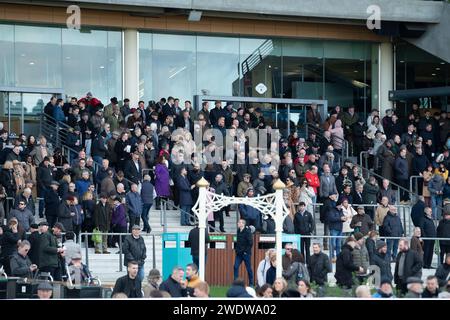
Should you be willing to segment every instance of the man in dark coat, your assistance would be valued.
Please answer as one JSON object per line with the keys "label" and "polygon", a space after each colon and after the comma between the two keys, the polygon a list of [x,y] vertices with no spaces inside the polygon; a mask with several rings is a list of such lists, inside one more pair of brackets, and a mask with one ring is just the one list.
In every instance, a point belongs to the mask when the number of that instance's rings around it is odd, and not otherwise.
{"label": "man in dark coat", "polygon": [[319,296],[323,296],[324,292],[324,286],[328,281],[327,274],[332,272],[332,266],[330,262],[329,258],[326,254],[321,251],[321,247],[319,243],[313,243],[313,254],[309,258],[308,266],[308,270],[310,278],[310,283],[314,282],[319,286],[318,291]]}
{"label": "man in dark coat", "polygon": [[127,265],[127,275],[118,278],[115,284],[112,295],[113,297],[117,293],[123,293],[129,298],[142,298],[141,281],[137,280],[138,270],[138,263],[135,261],[129,261]]}
{"label": "man in dark coat", "polygon": [[411,210],[411,218],[415,227],[419,227],[422,225],[422,221],[424,216],[425,205],[424,198],[423,196],[419,196],[418,200]]}
{"label": "man in dark coat", "polygon": [[50,188],[47,192],[46,190],[46,195],[44,199],[45,207],[45,213],[46,219],[50,227],[54,227],[53,226],[57,221],[58,214],[60,202],[59,196],[57,191],[59,187],[59,183],[56,181],[52,181],[50,184]]}
{"label": "man in dark coat", "polygon": [[[50,189],[50,185],[53,180],[53,172],[49,164],[50,162],[48,157],[44,157],[43,161],[39,165],[37,169],[37,193],[38,197],[46,199],[46,192]],[[43,217],[44,201],[40,201],[39,206],[39,214],[42,219]]]}
{"label": "man in dark coat", "polygon": [[183,281],[183,278],[184,272],[183,268],[177,266],[172,269],[172,273],[170,277],[168,279],[161,283],[159,290],[168,292],[171,296],[173,298],[182,297],[186,297],[187,295],[187,291],[186,282]]}
{"label": "man in dark coat", "polygon": [[[215,181],[213,182],[211,186],[215,191],[216,194],[222,194],[226,196],[229,196],[229,189],[225,182],[224,183],[222,174],[217,174],[215,177]],[[224,220],[223,216],[225,208],[222,208],[222,209],[216,212],[214,212],[214,221],[219,220],[220,228],[220,232],[225,232],[224,227]]]}
{"label": "man in dark coat", "polygon": [[40,253],[39,258],[39,272],[46,272],[50,273],[55,281],[61,281],[61,274],[59,266],[59,255],[65,250],[58,245],[58,241],[55,234],[60,231],[64,231],[64,227],[57,222],[53,228],[53,232],[50,232],[48,224],[45,222],[41,222],[39,226],[41,230]]}
{"label": "man in dark coat", "polygon": [[39,257],[40,243],[40,239],[39,226],[36,224],[32,224],[30,227],[30,235],[28,235],[27,239],[30,243],[30,249],[28,253],[28,256],[33,264],[35,264],[39,266]]}
{"label": "man in dark coat", "polygon": [[309,263],[310,249],[311,238],[307,237],[306,238],[302,237],[304,235],[309,236],[313,234],[315,230],[315,224],[314,219],[311,213],[306,210],[306,204],[303,202],[299,202],[299,211],[295,214],[294,219],[294,229],[296,234],[302,235],[300,238],[301,242],[300,244],[301,250],[301,254],[306,258],[306,262]]}
{"label": "man in dark coat", "polygon": [[253,272],[251,266],[251,252],[253,245],[253,237],[251,229],[246,225],[246,221],[243,219],[238,220],[237,239],[235,248],[236,254],[234,268],[234,277],[235,281],[238,278],[239,268],[242,262],[244,262],[247,270],[249,281],[249,285],[253,287]]}
{"label": "man in dark coat", "polygon": [[[444,211],[443,219],[440,220],[437,229],[437,237],[442,238],[450,238],[450,211],[445,211],[445,208]],[[440,249],[440,255],[439,259],[440,263],[443,263],[444,257],[447,253],[448,256],[450,253],[450,240],[441,240],[439,241]]]}
{"label": "man in dark coat", "polygon": [[436,271],[435,276],[437,277],[439,284],[440,287],[446,287],[448,282],[450,271],[450,253],[446,254],[444,263],[439,265],[437,270]]}
{"label": "man in dark coat", "polygon": [[393,278],[391,269],[390,258],[387,254],[387,246],[385,242],[379,239],[376,243],[376,250],[374,254],[372,255],[372,259],[371,264],[374,265],[378,266],[380,270],[380,280],[381,282],[386,281],[392,282]]}
{"label": "man in dark coat", "polygon": [[[403,236],[404,232],[403,226],[399,216],[397,213],[397,208],[394,206],[390,206],[387,214],[383,221],[382,228],[384,233],[383,235],[387,237],[399,237]],[[392,257],[392,260],[395,260],[397,256],[397,252],[399,240],[397,239],[387,239],[388,255]]]}
{"label": "man in dark coat", "polygon": [[[198,222],[195,227],[189,232],[188,239],[191,249],[191,254],[193,261],[193,263],[200,267],[199,262],[199,231]],[[206,268],[207,254],[207,245],[210,241],[209,232],[207,226],[205,229],[205,266]]]}
{"label": "man in dark coat", "polygon": [[28,256],[28,253],[30,248],[30,244],[27,240],[23,240],[18,246],[18,250],[12,255],[10,259],[11,275],[18,277],[22,277],[26,278],[31,276],[33,272],[37,269],[37,265],[33,264],[32,263]]}
{"label": "man in dark coat", "polygon": [[[112,214],[110,206],[107,202],[108,195],[102,193],[100,196],[100,201],[96,205],[94,209],[94,228],[97,228],[101,232],[105,233],[109,232],[111,223],[111,216]],[[111,253],[107,251],[107,235],[101,235],[103,241],[96,243],[96,248],[95,253],[104,253],[108,254]]]}
{"label": "man in dark coat", "polygon": [[191,190],[195,187],[195,185],[191,185],[187,177],[187,168],[183,167],[180,172],[180,174],[176,180],[176,184],[179,192],[179,202],[181,214],[181,218],[180,223],[183,226],[187,226],[191,225],[190,219],[191,213],[191,209],[194,203],[193,202]]}
{"label": "man in dark coat", "polygon": [[[262,229],[262,215],[260,211],[256,208],[250,205],[240,204],[238,207],[241,218],[242,218],[246,220],[246,224],[248,227],[253,226],[257,231],[261,231]],[[254,197],[254,190],[253,188],[249,188],[246,195],[250,198]]]}
{"label": "man in dark coat", "polygon": [[124,175],[125,173],[125,178],[133,182],[134,183],[139,184],[142,180],[142,166],[139,160],[139,153],[140,152],[136,151],[132,154],[132,160],[128,160],[125,164]]}
{"label": "man in dark coat", "polygon": [[61,202],[58,209],[58,222],[62,223],[66,231],[73,231],[73,218],[76,214],[71,210],[70,206],[74,206],[75,197],[70,195],[69,195],[66,200]]}
{"label": "man in dark coat", "polygon": [[[427,238],[435,238],[437,234],[436,233],[436,227],[433,220],[432,215],[432,210],[430,207],[426,207],[424,212],[425,212],[424,218],[422,219],[421,232],[422,237]],[[434,251],[434,247],[435,241],[433,240],[424,240],[423,244],[423,248],[424,252],[423,259],[424,268],[431,269],[431,265]]]}
{"label": "man in dark coat", "polygon": [[402,239],[399,243],[399,253],[397,257],[396,262],[394,276],[394,281],[397,286],[398,290],[404,295],[407,291],[407,279],[410,277],[417,277],[421,278],[422,274],[422,270],[423,262],[421,257],[419,253],[409,248],[409,243],[407,239]]}
{"label": "man in dark coat", "polygon": [[[341,236],[343,228],[343,222],[347,219],[343,214],[342,207],[342,203],[338,202],[335,207],[331,207],[327,214],[327,221],[329,228],[331,236]],[[331,245],[330,250],[331,251],[330,256],[333,262],[336,262],[335,255],[339,255],[341,248],[341,239],[334,237],[329,240]]]}
{"label": "man in dark coat", "polygon": [[91,149],[91,155],[93,158],[95,162],[99,163],[103,162],[101,161],[106,158],[108,154],[108,148],[107,148],[105,139],[101,134],[97,134],[93,140],[92,142]]}
{"label": "man in dark coat", "polygon": [[[394,163],[395,177],[399,185],[405,189],[409,189],[409,166],[408,162],[406,158],[406,154],[407,152],[406,147],[402,147],[399,154]],[[404,203],[404,202],[409,200],[409,194],[404,189],[400,189],[400,203]]]}
{"label": "man in dark coat", "polygon": [[336,265],[336,271],[335,276],[337,284],[345,289],[351,289],[353,285],[353,272],[358,272],[362,273],[364,271],[362,267],[358,267],[353,263],[352,252],[356,244],[356,240],[351,236],[346,239],[345,245],[343,245],[340,253],[337,258]]}
{"label": "man in dark coat", "polygon": [[129,261],[134,261],[138,263],[138,270],[137,281],[142,282],[145,276],[144,271],[144,266],[146,257],[146,246],[143,238],[140,234],[141,230],[139,225],[134,225],[132,228],[132,234],[125,237],[124,243],[123,244],[122,251],[124,255],[124,265],[127,266]]}
{"label": "man in dark coat", "polygon": [[[379,191],[379,187],[377,182],[374,176],[370,176],[369,179],[368,183],[364,184],[363,191],[363,203],[366,204],[376,204],[377,202],[377,195]],[[367,207],[365,212],[369,215],[372,220],[374,220],[374,207]]]}
{"label": "man in dark coat", "polygon": [[143,232],[151,233],[151,226],[149,225],[148,218],[149,212],[153,204],[154,192],[154,187],[151,181],[150,175],[146,174],[143,181],[141,191],[141,198],[143,206],[142,212],[141,216],[143,221],[144,227]]}
{"label": "man in dark coat", "polygon": [[365,214],[364,207],[362,206],[358,206],[357,209],[357,215],[354,215],[352,219],[350,224],[350,228],[354,228],[354,232],[360,232],[364,235],[367,235],[370,231],[374,229],[374,223],[370,217],[369,215]]}

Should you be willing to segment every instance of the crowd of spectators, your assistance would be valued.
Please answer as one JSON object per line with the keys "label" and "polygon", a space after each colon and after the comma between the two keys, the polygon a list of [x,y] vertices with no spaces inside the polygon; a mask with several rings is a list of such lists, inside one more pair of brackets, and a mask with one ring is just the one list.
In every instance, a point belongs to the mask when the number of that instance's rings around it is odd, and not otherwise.
{"label": "crowd of spectators", "polygon": [[[195,222],[191,210],[198,197],[197,182],[204,176],[209,182],[211,191],[227,195],[254,197],[272,193],[274,182],[280,179],[286,184],[285,200],[290,212],[284,223],[284,233],[303,234],[300,252],[308,261],[311,244],[308,237],[316,233],[315,211],[319,211],[325,235],[336,236],[330,242],[324,241],[324,249],[329,251],[330,261],[340,266],[339,259],[362,239],[357,239],[361,234],[377,251],[376,236],[387,237],[387,260],[397,261],[401,255],[400,240],[388,238],[406,235],[395,205],[410,203],[409,176],[419,174],[419,189],[415,191],[423,197],[414,205],[417,224],[422,237],[449,237],[448,221],[450,192],[449,164],[450,122],[446,112],[433,113],[413,103],[411,113],[403,117],[389,109],[381,120],[377,109],[364,120],[351,105],[345,112],[340,106],[333,108],[326,119],[322,119],[316,105],[312,105],[307,114],[307,126],[318,130],[309,130],[305,139],[295,130],[288,136],[271,143],[269,138],[263,162],[248,144],[248,129],[266,129],[270,138],[275,128],[258,107],[218,101],[210,109],[210,102],[204,101],[197,112],[188,100],[181,106],[179,99],[171,97],[149,102],[124,100],[122,104],[114,96],[106,106],[90,93],[80,99],[72,97],[68,103],[54,96],[44,108],[47,124],[60,124],[68,133],[63,145],[72,151],[67,158],[60,148],[53,148],[44,136],[36,137],[23,134],[11,137],[6,129],[0,132],[0,215],[3,234],[10,232],[10,221],[16,218],[18,239],[25,240],[34,222],[36,202],[40,219],[45,219],[51,228],[58,224],[76,236],[81,232],[131,232],[133,226],[142,223],[144,232],[150,232],[149,211],[155,202],[156,208],[169,199],[181,209],[180,225],[191,225]],[[253,226],[257,232],[274,233],[274,220],[263,216],[257,209],[243,205],[236,208],[248,226]],[[372,176],[365,168],[342,156],[347,141],[350,155],[357,156],[363,151],[367,151],[370,168],[375,168]],[[193,139],[208,128],[216,129],[222,137],[235,137],[231,150],[216,142],[216,136],[208,133],[201,139]],[[109,253],[108,248],[117,245],[117,237],[95,237],[96,253]],[[213,231],[218,220],[220,232],[224,232],[224,218],[233,208],[228,207],[218,212],[212,212],[208,218]],[[423,248],[423,266],[430,267],[434,247],[424,241],[418,245]],[[17,248],[6,249],[2,236],[2,261],[7,261]],[[450,251],[449,242],[441,241],[440,263]],[[220,154],[223,161],[211,163],[213,155]],[[399,185],[399,199],[392,187],[393,183]],[[341,241],[339,236],[356,237],[351,241]],[[346,275],[337,281],[346,284]]]}

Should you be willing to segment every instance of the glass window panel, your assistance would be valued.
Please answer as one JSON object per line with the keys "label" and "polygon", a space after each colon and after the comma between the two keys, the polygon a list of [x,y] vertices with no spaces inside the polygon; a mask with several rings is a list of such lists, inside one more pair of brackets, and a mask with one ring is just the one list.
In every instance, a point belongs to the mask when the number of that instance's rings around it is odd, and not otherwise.
{"label": "glass window panel", "polygon": [[366,43],[362,42],[357,42],[335,41],[323,41],[324,48],[324,52],[325,58],[344,59],[370,59],[370,52],[368,52],[366,47]]}
{"label": "glass window panel", "polygon": [[56,28],[25,26],[15,26],[15,85],[25,87],[61,88],[61,28]]}
{"label": "glass window panel", "polygon": [[0,25],[0,85],[9,86],[14,86],[14,26],[10,25]]}
{"label": "glass window panel", "polygon": [[140,78],[139,87],[139,96],[141,100],[147,101],[157,99],[152,96],[152,58],[152,34],[148,33],[139,33],[139,80]]}
{"label": "glass window panel", "polygon": [[195,36],[158,34],[153,34],[153,54],[152,59],[153,71],[152,76],[158,80],[153,82],[153,88],[152,92],[154,100],[158,100],[162,97],[175,96],[182,101],[191,100],[196,91],[196,42]]}
{"label": "glass window panel", "polygon": [[339,105],[345,108],[351,105],[355,106],[355,111],[364,113],[365,89],[367,85],[365,82],[365,60],[341,59],[325,59],[325,95],[328,102],[329,106],[334,106]]}
{"label": "glass window panel", "polygon": [[198,36],[197,39],[197,83],[198,93],[207,92],[216,95],[234,96],[239,95],[239,38],[214,37]]}
{"label": "glass window panel", "polygon": [[[282,94],[281,80],[282,76],[281,63],[281,40],[267,39],[240,38],[240,65],[241,87],[241,96],[279,98],[283,95]],[[266,91],[261,94],[257,92],[255,88],[260,83],[266,87]]]}
{"label": "glass window panel", "polygon": [[109,102],[109,98],[116,97],[120,100],[122,99],[122,32],[112,31],[107,31],[108,39],[108,47],[107,49],[108,59],[106,63],[108,75],[108,87],[107,100],[103,100],[106,106]]}
{"label": "glass window panel", "polygon": [[283,86],[284,98],[322,99],[323,95],[323,49],[322,42],[305,40],[283,40]]}
{"label": "glass window panel", "polygon": [[38,115],[42,112],[44,107],[51,98],[53,96],[52,94],[38,93],[23,93],[22,96],[22,102],[24,110],[24,115],[27,116]]}
{"label": "glass window panel", "polygon": [[111,97],[116,96],[120,100],[122,93],[122,74],[121,33],[112,31],[92,30],[81,32],[77,30],[67,29],[63,29],[63,49],[64,85],[65,93],[69,96],[75,96],[79,98],[85,95],[89,91],[97,98],[101,100],[104,104],[108,104]]}

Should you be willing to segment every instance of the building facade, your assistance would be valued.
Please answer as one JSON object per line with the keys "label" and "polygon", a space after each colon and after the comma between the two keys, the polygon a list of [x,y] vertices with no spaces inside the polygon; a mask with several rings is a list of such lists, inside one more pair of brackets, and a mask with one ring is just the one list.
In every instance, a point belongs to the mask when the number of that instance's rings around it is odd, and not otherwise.
{"label": "building facade", "polygon": [[[134,106],[140,100],[156,100],[171,95],[183,101],[192,100],[195,95],[307,99],[328,100],[328,106],[355,106],[358,112],[365,115],[375,108],[383,111],[397,104],[407,109],[408,101],[389,101],[389,90],[447,86],[450,79],[450,68],[447,61],[387,33],[369,30],[366,25],[365,0],[354,8],[345,6],[351,1],[343,1],[333,10],[320,6],[319,1],[313,7],[310,1],[300,1],[303,5],[291,3],[291,10],[284,1],[275,9],[266,0],[257,2],[259,9],[235,0],[227,7],[219,7],[220,1],[113,1],[80,1],[80,30],[68,28],[67,21],[72,13],[67,11],[68,3],[57,1],[42,1],[39,6],[29,1],[0,1],[0,120],[10,124],[11,130],[20,131],[37,124],[37,117],[52,94],[80,98],[90,91],[106,105],[111,97],[129,98]],[[395,8],[385,7],[393,14],[384,18],[405,23],[411,21],[438,24],[438,3],[430,5],[430,1],[412,1],[423,7],[417,12],[408,10],[409,17],[395,16]],[[423,106],[438,106],[444,110],[447,106],[447,96],[423,98]],[[275,114],[283,113],[283,107],[267,104],[263,108],[275,110]],[[190,14],[193,10],[201,13],[200,21],[191,21]],[[255,88],[262,83],[266,88],[263,93],[258,93]],[[399,0],[399,5],[406,5],[408,1]],[[349,8],[360,15],[353,14]]]}

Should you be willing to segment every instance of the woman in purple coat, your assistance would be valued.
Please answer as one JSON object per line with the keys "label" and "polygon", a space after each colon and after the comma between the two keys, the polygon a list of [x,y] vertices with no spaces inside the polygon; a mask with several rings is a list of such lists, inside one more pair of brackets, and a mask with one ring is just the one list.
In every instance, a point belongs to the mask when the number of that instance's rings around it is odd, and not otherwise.
{"label": "woman in purple coat", "polygon": [[157,209],[159,208],[161,203],[161,198],[166,199],[170,197],[170,180],[169,171],[164,156],[160,155],[157,160],[154,173],[155,173],[155,189],[157,196]]}

